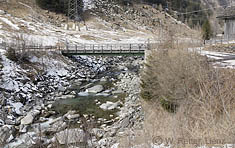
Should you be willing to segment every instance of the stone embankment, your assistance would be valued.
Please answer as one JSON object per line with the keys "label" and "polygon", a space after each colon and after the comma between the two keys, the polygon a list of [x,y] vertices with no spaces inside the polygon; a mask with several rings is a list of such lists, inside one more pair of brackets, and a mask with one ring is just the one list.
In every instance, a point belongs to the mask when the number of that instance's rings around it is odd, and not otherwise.
{"label": "stone embankment", "polygon": [[[91,147],[96,147],[105,148],[118,146],[118,138],[122,132],[128,129],[142,126],[143,117],[142,109],[139,102],[139,81],[138,70],[143,60],[131,57],[127,58],[122,57],[110,58],[105,58],[101,59],[89,57],[77,57],[73,59],[74,63],[68,59],[59,60],[51,62],[44,56],[44,73],[39,73],[35,77],[31,77],[34,71],[36,63],[40,63],[41,59],[32,56],[30,60],[33,70],[25,69],[23,66],[11,61],[2,55],[1,81],[0,86],[1,91],[0,96],[1,100],[0,133],[0,140],[2,147],[29,147],[40,144],[49,148],[61,145],[76,146],[87,145]],[[100,118],[97,119],[94,115],[82,114],[76,110],[68,110],[66,114],[60,114],[53,109],[53,102],[60,100],[65,100],[68,98],[74,98],[83,91],[88,94],[90,93],[102,95],[107,94],[109,95],[114,94],[126,93],[124,100],[101,102],[96,103],[103,111],[109,111],[118,110],[114,115],[110,115],[110,119]],[[111,80],[114,86],[111,90],[107,90],[107,86],[91,84],[98,81],[102,82]],[[74,87],[81,87],[81,92],[69,88]],[[119,75],[113,75],[112,70],[119,71]],[[83,82],[89,82],[84,87]],[[94,125],[91,123],[99,123]]]}

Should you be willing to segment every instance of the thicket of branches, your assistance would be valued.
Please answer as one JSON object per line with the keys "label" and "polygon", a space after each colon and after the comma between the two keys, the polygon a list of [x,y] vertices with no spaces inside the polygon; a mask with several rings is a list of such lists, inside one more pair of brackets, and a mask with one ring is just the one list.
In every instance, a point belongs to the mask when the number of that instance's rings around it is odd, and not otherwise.
{"label": "thicket of branches", "polygon": [[234,138],[235,109],[235,82],[233,81],[235,78],[235,71],[231,69],[224,69],[214,68],[211,64],[207,62],[207,58],[193,52],[189,52],[185,50],[173,49],[163,51],[163,50],[152,52],[145,67],[145,72],[142,76],[141,91],[141,96],[148,104],[146,115],[146,128],[152,135],[150,136],[157,136],[162,135],[163,137],[198,138],[203,138],[207,137],[221,139],[227,138],[226,140],[228,141]]}

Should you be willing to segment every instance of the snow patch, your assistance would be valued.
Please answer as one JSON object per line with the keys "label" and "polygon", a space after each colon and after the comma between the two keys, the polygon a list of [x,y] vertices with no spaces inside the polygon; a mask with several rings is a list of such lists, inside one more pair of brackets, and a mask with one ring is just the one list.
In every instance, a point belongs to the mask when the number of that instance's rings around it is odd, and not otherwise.
{"label": "snow patch", "polygon": [[14,24],[9,20],[6,18],[0,17],[0,20],[12,27],[14,30],[19,30],[21,29],[17,26],[19,25]]}
{"label": "snow patch", "polygon": [[[235,67],[235,54],[222,52],[209,51],[203,50],[203,48],[201,47],[199,48],[193,48],[189,49],[189,51],[196,52],[197,52],[202,55],[205,56],[207,56],[209,58],[219,60],[223,60],[220,62],[215,62],[214,65],[215,68],[230,68],[234,69]],[[234,60],[232,59],[225,59],[228,58],[234,58]]]}
{"label": "snow patch", "polygon": [[14,79],[11,78],[18,78],[16,77],[20,78],[23,76],[15,71],[19,71],[19,66],[14,63],[6,58],[5,55],[2,55],[2,56],[3,62],[2,60],[3,67],[2,72],[3,70],[3,74],[2,78],[3,82],[4,83],[0,84],[0,87],[5,89],[13,91],[18,91],[16,92],[20,91],[19,86],[19,82],[18,82]]}
{"label": "snow patch", "polygon": [[84,7],[83,8],[84,11],[87,10],[94,8],[95,5],[94,4],[93,0],[83,0]]}
{"label": "snow patch", "polygon": [[24,105],[22,103],[18,102],[14,103],[11,101],[9,101],[10,105],[11,105],[15,108],[15,112],[19,115],[23,114],[22,113],[20,110],[20,108]]}

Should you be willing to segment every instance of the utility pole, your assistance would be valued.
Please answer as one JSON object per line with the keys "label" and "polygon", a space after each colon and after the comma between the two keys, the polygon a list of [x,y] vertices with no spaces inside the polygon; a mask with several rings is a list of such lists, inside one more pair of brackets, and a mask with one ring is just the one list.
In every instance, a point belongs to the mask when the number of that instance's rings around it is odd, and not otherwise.
{"label": "utility pole", "polygon": [[[78,22],[82,21],[82,17],[81,17],[83,9],[83,1],[81,0],[69,0],[68,3],[68,18],[67,22],[69,22],[69,19],[71,19],[75,22],[74,23],[75,28],[73,29],[77,29],[77,26],[79,31],[80,31],[80,28]],[[84,21],[84,25],[85,25],[85,21],[83,20]]]}
{"label": "utility pole", "polygon": [[74,19],[78,18],[79,14],[78,13],[78,0],[69,0],[68,7],[68,18],[70,19]]}

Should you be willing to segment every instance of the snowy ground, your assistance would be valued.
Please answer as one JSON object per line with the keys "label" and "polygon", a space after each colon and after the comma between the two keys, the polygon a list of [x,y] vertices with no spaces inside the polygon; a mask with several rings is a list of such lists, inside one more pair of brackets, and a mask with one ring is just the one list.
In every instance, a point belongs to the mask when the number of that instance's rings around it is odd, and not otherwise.
{"label": "snowy ground", "polygon": [[223,52],[207,51],[202,49],[204,48],[196,48],[194,49],[189,49],[195,51],[201,54],[202,55],[207,56],[208,58],[217,60],[219,62],[215,62],[212,64],[216,67],[225,68],[235,68],[235,54]]}
{"label": "snowy ground", "polygon": [[[118,31],[112,28],[112,24],[103,20],[99,18],[92,18],[92,20],[86,23],[87,26],[82,25],[80,28],[80,31],[76,30],[74,26],[67,29],[67,24],[61,24],[61,27],[59,27],[49,24],[39,22],[28,17],[24,18],[18,18],[14,17],[9,14],[2,14],[0,17],[0,40],[8,42],[15,38],[22,38],[30,43],[39,44],[43,44],[44,46],[49,45],[55,45],[59,43],[65,43],[66,41],[70,43],[111,43],[109,42],[116,43],[145,43],[148,39],[155,40],[155,35],[148,31],[143,28],[139,27],[139,30],[133,30],[121,27]],[[88,8],[91,5],[87,5]]]}

